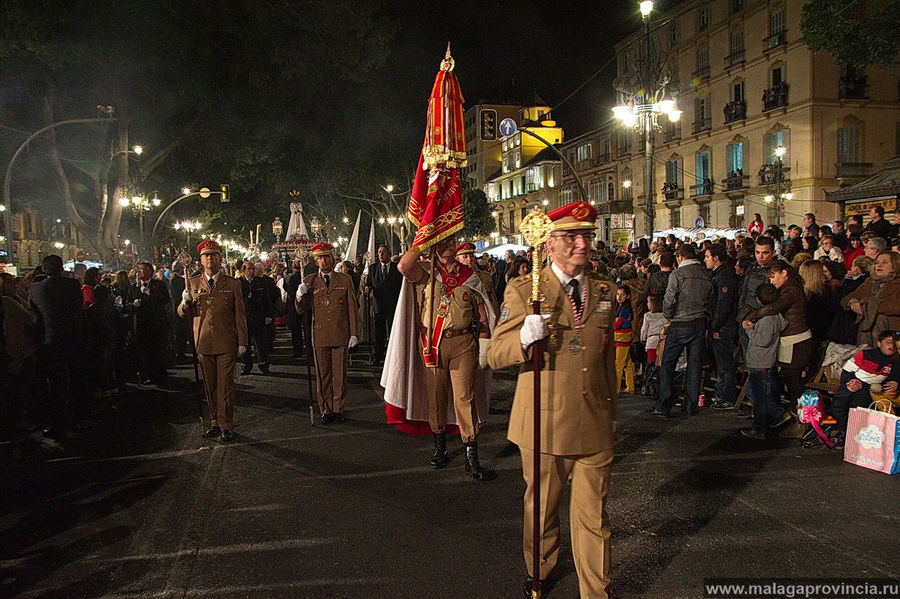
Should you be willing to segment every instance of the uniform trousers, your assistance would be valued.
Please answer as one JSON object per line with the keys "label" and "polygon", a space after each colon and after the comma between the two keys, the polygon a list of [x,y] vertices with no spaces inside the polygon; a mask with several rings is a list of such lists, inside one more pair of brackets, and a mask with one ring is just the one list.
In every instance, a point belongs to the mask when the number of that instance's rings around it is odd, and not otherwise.
{"label": "uniform trousers", "polygon": [[450,393],[452,393],[454,410],[463,443],[475,441],[478,434],[478,415],[474,401],[476,367],[474,335],[465,334],[441,340],[438,353],[438,366],[434,368],[426,368],[426,379],[429,402],[429,423],[434,433],[444,432],[447,418],[447,406]]}
{"label": "uniform trousers", "polygon": [[[570,525],[572,552],[579,581],[581,599],[604,599],[608,597],[606,590],[610,580],[610,527],[607,511],[607,497],[613,453],[610,449],[593,454],[564,456],[541,454],[540,469],[540,503],[542,529],[540,579],[546,579],[558,561],[560,544],[559,535],[560,526],[559,513],[560,498],[567,481],[571,479],[570,506]],[[524,478],[527,486],[524,497],[523,552],[528,573],[534,578],[533,565],[534,497],[535,485],[533,466],[534,451],[520,447]]]}
{"label": "uniform trousers", "polygon": [[236,359],[236,353],[225,353],[223,354],[198,354],[198,360],[202,368],[204,385],[206,391],[210,421],[212,426],[217,426],[229,430],[233,428],[234,397],[234,371]]}
{"label": "uniform trousers", "polygon": [[343,413],[346,394],[346,375],[348,355],[348,349],[346,345],[336,347],[314,347],[319,408],[322,414]]}

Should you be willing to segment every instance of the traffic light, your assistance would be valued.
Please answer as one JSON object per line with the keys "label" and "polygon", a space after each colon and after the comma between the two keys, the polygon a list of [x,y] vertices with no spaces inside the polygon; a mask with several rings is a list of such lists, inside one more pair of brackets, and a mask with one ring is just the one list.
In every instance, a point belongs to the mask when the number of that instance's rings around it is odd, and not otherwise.
{"label": "traffic light", "polygon": [[220,186],[221,194],[221,202],[225,203],[230,201],[229,188],[229,184],[224,184]]}
{"label": "traffic light", "polygon": [[482,109],[480,115],[481,118],[480,135],[481,140],[486,141],[492,141],[497,139],[497,115],[496,110],[490,109]]}

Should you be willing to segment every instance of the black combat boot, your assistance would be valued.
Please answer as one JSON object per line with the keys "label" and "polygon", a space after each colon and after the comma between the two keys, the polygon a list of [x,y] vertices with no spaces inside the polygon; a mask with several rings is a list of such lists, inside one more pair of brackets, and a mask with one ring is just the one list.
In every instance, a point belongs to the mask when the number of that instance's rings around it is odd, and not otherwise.
{"label": "black combat boot", "polygon": [[467,474],[476,480],[482,481],[491,480],[496,477],[496,472],[483,469],[479,461],[476,441],[464,443],[466,461],[465,466],[465,470]]}
{"label": "black combat boot", "polygon": [[430,461],[431,466],[436,469],[444,468],[449,461],[446,444],[446,433],[441,432],[439,433],[433,433],[434,447],[434,453]]}

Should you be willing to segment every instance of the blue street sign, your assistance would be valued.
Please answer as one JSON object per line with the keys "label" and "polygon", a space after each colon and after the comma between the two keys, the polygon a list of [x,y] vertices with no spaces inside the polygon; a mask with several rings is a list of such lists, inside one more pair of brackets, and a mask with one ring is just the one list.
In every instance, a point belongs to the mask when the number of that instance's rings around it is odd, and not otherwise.
{"label": "blue street sign", "polygon": [[698,216],[695,221],[695,228],[703,228],[705,227],[705,223],[703,218]]}
{"label": "blue street sign", "polygon": [[510,136],[517,132],[517,125],[515,121],[511,118],[506,118],[501,121],[499,126],[499,130],[503,136]]}

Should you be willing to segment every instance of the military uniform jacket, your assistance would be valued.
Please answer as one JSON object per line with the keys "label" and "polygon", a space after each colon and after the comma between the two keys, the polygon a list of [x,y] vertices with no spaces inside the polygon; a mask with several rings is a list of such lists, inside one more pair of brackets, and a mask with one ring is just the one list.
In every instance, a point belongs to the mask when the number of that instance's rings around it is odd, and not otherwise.
{"label": "military uniform jacket", "polygon": [[[236,353],[238,346],[248,346],[245,311],[240,282],[236,279],[223,273],[219,275],[214,289],[211,293],[206,275],[201,273],[190,277],[187,282],[194,305],[195,315],[193,320],[194,336],[197,353],[213,355],[217,354]],[[178,310],[181,315],[186,316],[182,304]]]}
{"label": "military uniform jacket", "polygon": [[[573,354],[568,346],[575,336],[574,328],[575,320],[572,304],[555,273],[547,265],[541,274],[542,313],[549,314],[550,333],[544,340],[541,377],[541,399],[542,419],[541,452],[554,455],[585,455],[613,449],[613,426],[619,385],[615,370],[615,354],[613,336],[615,285],[597,273],[585,272],[583,279],[587,295],[584,305],[580,352]],[[532,314],[531,293],[531,274],[513,279],[507,286],[499,322],[493,333],[488,354],[489,365],[495,370],[515,365],[521,365],[508,430],[508,439],[521,447],[533,450],[534,380],[531,365],[531,348],[523,352],[520,340],[520,330],[526,315]]]}
{"label": "military uniform jacket", "polygon": [[[453,287],[443,322],[443,330],[474,330],[475,325],[479,320],[479,313],[478,306],[483,302],[481,295],[466,284],[469,279]],[[440,315],[440,307],[442,292],[442,281],[436,269],[437,278],[433,287],[436,298],[434,309],[431,308],[431,261],[419,261],[420,272],[414,282],[415,286],[416,303],[419,309],[419,323],[421,328],[433,329]],[[468,278],[476,278],[478,273],[472,271]],[[462,265],[456,267],[459,274]],[[431,315],[431,323],[429,326],[429,315]]]}
{"label": "military uniform jacket", "polygon": [[350,337],[359,335],[358,318],[358,309],[353,282],[349,275],[332,271],[330,275],[330,285],[326,287],[324,277],[319,273],[305,277],[304,282],[310,291],[303,297],[304,302],[311,302],[313,314],[313,334],[312,339],[314,347],[347,347]]}

